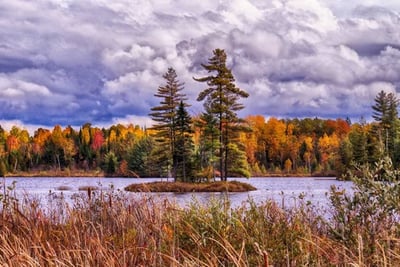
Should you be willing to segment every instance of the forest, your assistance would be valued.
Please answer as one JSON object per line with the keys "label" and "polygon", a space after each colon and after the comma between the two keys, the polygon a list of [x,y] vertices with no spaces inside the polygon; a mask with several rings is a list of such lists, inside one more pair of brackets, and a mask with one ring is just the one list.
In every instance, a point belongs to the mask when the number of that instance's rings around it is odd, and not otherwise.
{"label": "forest", "polygon": [[14,126],[9,132],[0,127],[0,171],[4,174],[22,175],[46,173],[69,175],[79,172],[110,176],[135,177],[172,177],[176,180],[187,181],[197,181],[219,177],[224,180],[229,176],[331,176],[342,177],[348,171],[359,165],[371,164],[386,156],[390,157],[396,168],[400,162],[400,149],[398,107],[398,100],[394,94],[382,91],[377,94],[371,107],[373,121],[369,122],[362,118],[353,124],[350,119],[294,118],[282,119],[257,115],[239,118],[237,112],[244,108],[239,99],[248,97],[247,93],[235,85],[233,75],[230,69],[226,67],[226,55],[224,50],[216,49],[207,64],[201,65],[210,75],[193,79],[197,82],[204,83],[206,89],[199,93],[198,101],[203,101],[204,111],[200,114],[190,115],[187,110],[188,105],[183,83],[179,82],[176,72],[172,67],[164,74],[165,84],[158,88],[154,96],[160,98],[160,105],[152,108],[149,115],[155,123],[151,128],[143,128],[137,125],[114,125],[108,128],[99,128],[87,123],[77,129],[70,126],[63,128],[58,124],[52,129],[39,128],[31,135],[27,130]]}

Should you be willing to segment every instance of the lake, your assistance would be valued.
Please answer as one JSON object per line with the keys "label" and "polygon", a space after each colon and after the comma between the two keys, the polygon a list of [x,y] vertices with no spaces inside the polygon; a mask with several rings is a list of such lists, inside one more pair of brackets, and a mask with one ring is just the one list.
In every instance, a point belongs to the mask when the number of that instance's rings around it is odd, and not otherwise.
{"label": "lake", "polygon": [[[232,178],[228,179],[249,183],[258,189],[255,191],[240,193],[229,193],[228,196],[233,206],[238,205],[250,198],[259,203],[271,199],[275,200],[281,205],[285,207],[296,205],[299,196],[304,195],[306,200],[317,206],[326,207],[329,203],[327,195],[332,185],[346,189],[346,191],[351,191],[352,183],[344,181],[338,181],[332,178],[314,177],[259,178],[255,177],[253,178]],[[15,191],[17,196],[28,195],[36,198],[43,202],[45,202],[49,195],[58,196],[63,196],[68,202],[75,194],[86,194],[86,191],[79,191],[79,187],[91,186],[95,186],[105,190],[110,190],[111,186],[115,189],[123,190],[129,184],[166,180],[166,178],[109,178],[61,177],[45,177],[33,178],[14,177],[10,178],[6,178],[6,185],[10,185],[13,181],[17,181]],[[137,196],[141,194],[151,194],[157,197],[166,197],[182,206],[186,205],[194,198],[202,202],[208,201],[209,199],[226,195],[226,193],[187,193],[183,194],[171,193],[137,193],[127,192],[128,195]],[[63,187],[69,190],[58,190]]]}

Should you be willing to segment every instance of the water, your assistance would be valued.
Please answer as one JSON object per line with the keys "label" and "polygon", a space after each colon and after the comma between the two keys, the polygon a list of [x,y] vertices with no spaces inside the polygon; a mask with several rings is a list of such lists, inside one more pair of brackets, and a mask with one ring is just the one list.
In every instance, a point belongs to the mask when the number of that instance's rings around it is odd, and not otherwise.
{"label": "water", "polygon": [[[346,189],[346,191],[351,191],[352,183],[328,178],[302,177],[274,178],[233,178],[229,179],[249,183],[258,189],[255,191],[240,193],[229,193],[228,195],[232,205],[236,206],[249,199],[259,203],[272,199],[284,207],[288,207],[296,205],[298,201],[298,197],[302,195],[306,201],[310,201],[313,205],[325,207],[329,204],[328,197],[328,193],[332,185]],[[14,180],[16,184],[15,192],[17,196],[28,195],[43,202],[45,202],[50,194],[57,196],[62,194],[67,201],[71,201],[72,197],[77,194],[86,194],[86,192],[78,190],[82,187],[93,186],[103,190],[110,190],[111,187],[122,190],[128,185],[135,183],[140,183],[158,181],[162,180],[159,178],[142,178],[138,179],[124,178],[106,178],[64,177],[60,178],[50,177],[30,178],[6,178],[6,185],[11,185]],[[166,197],[184,207],[195,198],[201,202],[205,202],[212,198],[225,197],[226,193],[153,193],[145,193],[162,197]],[[139,193],[127,192],[128,195],[136,196],[144,193]],[[65,187],[69,190],[60,190]],[[167,181],[164,177],[163,181]]]}

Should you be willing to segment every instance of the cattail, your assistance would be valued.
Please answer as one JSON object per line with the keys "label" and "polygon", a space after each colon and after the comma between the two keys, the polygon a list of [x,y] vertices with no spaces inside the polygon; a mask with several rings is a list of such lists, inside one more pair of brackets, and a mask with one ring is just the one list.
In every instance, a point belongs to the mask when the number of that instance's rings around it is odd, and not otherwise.
{"label": "cattail", "polygon": [[88,197],[89,201],[91,201],[91,190],[90,185],[87,189]]}

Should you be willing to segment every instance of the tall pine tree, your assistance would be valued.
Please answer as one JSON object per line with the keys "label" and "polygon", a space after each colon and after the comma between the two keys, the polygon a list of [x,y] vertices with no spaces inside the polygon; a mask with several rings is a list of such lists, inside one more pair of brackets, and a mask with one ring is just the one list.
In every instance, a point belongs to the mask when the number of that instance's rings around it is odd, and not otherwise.
{"label": "tall pine tree", "polygon": [[204,101],[204,106],[207,112],[215,117],[218,126],[219,146],[219,169],[221,180],[227,181],[228,171],[229,145],[235,136],[231,135],[238,131],[238,126],[242,121],[238,118],[237,113],[240,110],[244,108],[244,106],[238,102],[240,98],[244,98],[248,97],[248,93],[242,90],[236,86],[234,77],[231,71],[226,65],[227,56],[224,50],[220,49],[214,49],[212,58],[209,58],[208,64],[202,64],[202,66],[209,74],[209,76],[194,79],[199,82],[207,83],[207,88],[200,93],[197,99],[199,101]]}
{"label": "tall pine tree", "polygon": [[159,166],[168,177],[172,176],[176,179],[176,162],[174,162],[176,135],[176,122],[177,110],[180,102],[186,100],[185,95],[180,92],[184,89],[183,84],[178,81],[176,72],[173,68],[169,68],[167,72],[162,76],[166,81],[165,85],[159,87],[155,96],[161,98],[160,105],[152,108],[150,115],[152,119],[156,122],[152,129],[156,131],[155,139],[159,146],[156,154],[158,155],[158,162]]}

